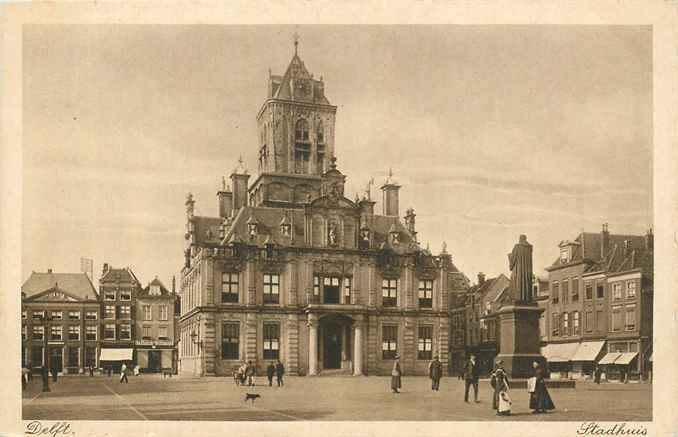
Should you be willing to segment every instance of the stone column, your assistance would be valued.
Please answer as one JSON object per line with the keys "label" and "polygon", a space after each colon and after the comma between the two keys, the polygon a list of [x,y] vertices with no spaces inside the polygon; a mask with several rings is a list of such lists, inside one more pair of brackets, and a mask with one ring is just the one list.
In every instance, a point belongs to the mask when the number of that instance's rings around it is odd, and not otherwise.
{"label": "stone column", "polygon": [[354,346],[353,361],[354,365],[353,374],[355,376],[362,376],[363,374],[362,366],[363,362],[363,321],[359,319],[355,321],[354,332]]}
{"label": "stone column", "polygon": [[312,314],[308,314],[309,339],[309,368],[308,375],[313,376],[318,374],[318,323],[317,316]]}

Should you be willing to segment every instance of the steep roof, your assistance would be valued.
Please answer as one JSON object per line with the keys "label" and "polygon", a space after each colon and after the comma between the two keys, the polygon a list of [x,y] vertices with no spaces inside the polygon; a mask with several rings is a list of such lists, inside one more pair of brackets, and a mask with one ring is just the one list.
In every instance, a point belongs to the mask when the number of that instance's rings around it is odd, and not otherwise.
{"label": "steep roof", "polygon": [[66,294],[82,300],[88,299],[93,300],[97,299],[98,295],[95,288],[89,278],[85,273],[57,273],[49,272],[45,273],[37,272],[33,272],[22,286],[21,292],[28,298],[33,297],[50,290],[60,291]]}
{"label": "steep roof", "polygon": [[[273,98],[285,100],[293,100],[293,88],[295,79],[307,81],[314,90],[322,89],[322,82],[314,79],[305,66],[303,62],[299,57],[297,53],[295,53],[288,66],[285,73],[281,78],[278,76],[270,76],[273,83]],[[330,104],[323,92],[311,92],[312,97],[311,101],[324,104]]]}
{"label": "steep roof", "polygon": [[602,251],[603,237],[602,233],[580,233],[573,242],[573,248],[572,255],[569,261],[565,262],[559,257],[546,269],[552,269],[561,266],[580,263],[586,260],[595,264],[608,257],[615,246],[623,247],[624,241],[630,241],[632,247],[643,247],[645,243],[644,237],[637,235],[608,234],[608,249],[605,255],[601,256]]}
{"label": "steep roof", "polygon": [[[156,298],[161,297],[166,298],[171,295],[170,291],[166,288],[162,282],[156,277],[144,288],[138,293],[137,298]],[[153,285],[159,286],[160,290],[160,296],[150,294],[150,290]]]}
{"label": "steep roof", "polygon": [[125,282],[140,283],[136,276],[130,268],[126,267],[127,268],[109,268],[103,275],[100,279],[100,282]]}
{"label": "steep roof", "polygon": [[217,217],[195,216],[191,220],[193,221],[195,230],[196,242],[198,245],[213,244],[219,244],[220,240],[220,227],[223,220]]}

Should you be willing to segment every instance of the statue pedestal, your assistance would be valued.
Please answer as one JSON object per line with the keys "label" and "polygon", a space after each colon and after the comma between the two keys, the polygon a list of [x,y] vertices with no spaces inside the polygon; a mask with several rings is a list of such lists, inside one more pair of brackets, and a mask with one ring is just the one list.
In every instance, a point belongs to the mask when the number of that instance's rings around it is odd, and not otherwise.
{"label": "statue pedestal", "polygon": [[499,326],[499,355],[496,357],[504,362],[504,368],[510,378],[527,378],[534,375],[532,364],[535,360],[545,369],[545,360],[540,351],[540,341],[539,320],[543,309],[538,308],[537,303],[523,303],[517,302],[511,305],[504,306],[498,312]]}

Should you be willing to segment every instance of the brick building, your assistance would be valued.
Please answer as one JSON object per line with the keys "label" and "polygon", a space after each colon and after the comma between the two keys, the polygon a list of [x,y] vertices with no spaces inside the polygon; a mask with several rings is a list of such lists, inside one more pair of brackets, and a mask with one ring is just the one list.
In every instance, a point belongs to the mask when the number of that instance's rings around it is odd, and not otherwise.
{"label": "brick building", "polygon": [[136,313],[135,346],[136,362],[142,372],[158,372],[164,369],[176,370],[175,319],[175,305],[176,301],[175,294],[169,291],[157,277],[143,289],[138,292],[136,299]]}
{"label": "brick building", "polygon": [[363,198],[348,199],[344,192],[345,177],[336,166],[334,135],[336,107],[328,102],[322,77],[314,79],[295,51],[294,55],[284,75],[269,75],[268,96],[257,116],[259,161],[259,175],[251,185],[242,161],[231,176],[231,188],[224,185],[217,195],[220,215],[213,217],[195,216],[192,195],[186,201],[187,218],[185,264],[181,273],[180,361],[181,373],[229,375],[242,360],[251,360],[261,368],[273,359],[281,359],[290,374],[313,375],[321,373],[390,374],[394,354],[400,353],[405,374],[426,374],[429,360],[437,354],[447,369],[450,332],[448,294],[464,290],[465,281],[445,249],[437,256],[420,247],[416,239],[415,212],[409,208],[402,222],[399,216],[399,185],[390,177],[381,185],[383,214],[376,214],[369,187]]}
{"label": "brick building", "polygon": [[79,373],[90,365],[97,367],[100,344],[100,305],[96,290],[86,273],[55,273],[50,269],[45,273],[34,271],[22,286],[22,364],[37,372],[44,362],[59,373]]}
{"label": "brick building", "polygon": [[606,223],[600,233],[582,233],[573,240],[559,243],[560,256],[547,270],[549,274],[549,295],[546,318],[548,344],[541,350],[549,363],[550,372],[555,375],[578,378],[590,375],[596,365],[605,366],[608,376],[614,378],[646,376],[650,365],[652,337],[653,265],[653,236],[651,230],[645,235],[610,235]]}
{"label": "brick building", "polygon": [[102,318],[101,361],[103,366],[112,366],[114,371],[118,371],[123,361],[130,365],[134,360],[134,346],[136,309],[135,304],[137,295],[140,289],[140,282],[130,268],[113,268],[104,262],[101,279],[99,281],[99,297],[101,304]]}

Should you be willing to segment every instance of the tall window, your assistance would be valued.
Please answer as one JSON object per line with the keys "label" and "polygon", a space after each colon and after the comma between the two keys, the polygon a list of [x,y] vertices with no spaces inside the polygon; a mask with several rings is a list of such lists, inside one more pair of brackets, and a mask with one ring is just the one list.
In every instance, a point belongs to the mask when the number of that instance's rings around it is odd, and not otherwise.
{"label": "tall window", "polygon": [[604,284],[597,284],[597,298],[599,299],[603,299],[605,295],[605,289]]}
{"label": "tall window", "polygon": [[322,122],[319,122],[316,128],[317,143],[320,144],[324,144],[325,141],[324,136],[324,130]]}
{"label": "tall window", "polygon": [[27,318],[27,312],[28,311],[24,310],[22,312],[22,320],[28,319]]}
{"label": "tall window", "polygon": [[570,335],[569,320],[569,313],[565,312],[562,315],[563,333],[561,333],[565,336],[566,336]]}
{"label": "tall window", "polygon": [[68,327],[68,339],[71,340],[79,340],[80,338],[80,326],[76,325],[72,325]]}
{"label": "tall window", "polygon": [[613,284],[613,298],[614,300],[618,300],[622,299],[622,283],[618,282]]}
{"label": "tall window", "polygon": [[45,317],[45,311],[43,310],[41,311],[33,311],[32,313],[32,317],[34,321],[40,321],[44,319]]}
{"label": "tall window", "polygon": [[131,337],[131,329],[130,325],[120,325],[119,328],[119,339],[122,340],[129,340]]}
{"label": "tall window", "polygon": [[577,278],[573,278],[572,281],[572,302],[578,302],[579,300],[579,282]]}
{"label": "tall window", "polygon": [[86,320],[97,320],[98,316],[98,315],[97,311],[87,311],[85,317]]}
{"label": "tall window", "polygon": [[144,305],[143,307],[144,317],[144,321],[151,321],[152,319],[152,312],[151,305]]}
{"label": "tall window", "polygon": [[592,282],[589,281],[585,283],[585,298],[586,300],[590,300],[593,299],[593,286]]}
{"label": "tall window", "polygon": [[239,359],[239,324],[237,323],[227,322],[222,325],[222,359],[229,360],[235,360]]}
{"label": "tall window", "polygon": [[351,304],[351,294],[352,282],[352,278],[348,277],[347,277],[345,278],[344,279],[344,303],[347,304]]}
{"label": "tall window", "polygon": [[40,367],[43,365],[43,355],[44,351],[42,346],[33,346],[31,350],[31,364],[33,368]]}
{"label": "tall window", "polygon": [[115,324],[107,324],[109,323],[105,324],[104,335],[104,339],[109,340],[113,340],[116,338],[115,333]]}
{"label": "tall window", "polygon": [[587,332],[589,332],[593,331],[594,327],[594,315],[593,311],[587,311],[585,314],[585,328]]}
{"label": "tall window", "polygon": [[622,329],[622,307],[620,306],[613,306],[612,309],[612,329],[613,331],[617,331]]}
{"label": "tall window", "polygon": [[142,327],[143,339],[146,340],[150,340],[151,338],[151,327],[149,326],[144,326]]}
{"label": "tall window", "polygon": [[54,320],[62,320],[63,318],[63,312],[61,311],[51,311],[51,319]]}
{"label": "tall window", "polygon": [[115,301],[116,299],[116,292],[113,290],[109,290],[104,292],[104,300],[109,301]]}
{"label": "tall window", "polygon": [[382,279],[382,305],[385,307],[397,307],[398,279]]}
{"label": "tall window", "polygon": [[561,286],[562,296],[562,301],[564,304],[568,302],[569,292],[569,279],[564,279],[562,282]]}
{"label": "tall window", "polygon": [[418,351],[417,358],[421,360],[428,360],[432,359],[432,352],[433,330],[433,326],[420,326],[418,329]]}
{"label": "tall window", "polygon": [[60,326],[51,326],[50,331],[50,340],[62,341],[63,337],[63,330],[62,326],[58,325]]}
{"label": "tall window", "polygon": [[279,298],[280,276],[277,274],[264,274],[264,291],[263,300],[265,304],[279,304]]}
{"label": "tall window", "polygon": [[279,324],[275,323],[265,323],[263,326],[263,338],[264,342],[263,349],[263,356],[264,360],[279,359],[280,339],[280,331]]}
{"label": "tall window", "polygon": [[295,140],[298,142],[309,142],[309,127],[308,122],[304,119],[299,119],[296,124],[295,131]]}
{"label": "tall window", "polygon": [[634,305],[627,305],[626,307],[625,326],[625,330],[630,331],[631,331],[635,330],[636,324],[636,306]]}
{"label": "tall window", "polygon": [[337,277],[328,277],[323,277],[323,303],[328,304],[340,304],[340,286],[341,278]]}
{"label": "tall window", "polygon": [[120,300],[123,301],[131,301],[131,291],[127,290],[124,290],[120,292]]}
{"label": "tall window", "polygon": [[552,303],[554,304],[558,304],[559,302],[559,295],[560,291],[558,282],[554,282],[551,287],[552,293]]}
{"label": "tall window", "polygon": [[418,293],[419,305],[420,308],[432,308],[433,281],[429,280],[420,280],[419,283]]}
{"label": "tall window", "polygon": [[106,305],[105,308],[105,318],[108,319],[115,319],[115,306],[113,305]]}
{"label": "tall window", "polygon": [[22,340],[26,340],[27,338],[27,325],[23,324],[25,325],[22,325]]}
{"label": "tall window", "polygon": [[314,275],[313,280],[313,292],[314,296],[319,296],[320,292],[320,278],[318,275]]}
{"label": "tall window", "polygon": [[78,367],[79,365],[79,348],[75,347],[69,347],[68,350],[68,357],[67,366],[70,367]]}
{"label": "tall window", "polygon": [[632,280],[631,281],[627,281],[626,285],[627,289],[627,298],[635,298],[636,296],[636,281]]}
{"label": "tall window", "polygon": [[33,340],[43,340],[44,338],[44,326],[33,326],[33,330],[32,337]]}
{"label": "tall window", "polygon": [[239,290],[238,273],[230,272],[222,273],[222,292],[221,299],[222,303],[237,303],[239,299]]}
{"label": "tall window", "polygon": [[382,359],[394,359],[397,352],[398,327],[394,325],[383,325],[382,328]]}
{"label": "tall window", "polygon": [[168,340],[168,327],[166,326],[160,326],[158,329],[158,339],[161,340]]}
{"label": "tall window", "polygon": [[97,326],[95,325],[89,325],[87,326],[86,327],[86,335],[85,339],[89,341],[93,341],[97,340]]}
{"label": "tall window", "polygon": [[168,309],[167,305],[160,305],[159,308],[159,319],[162,321],[167,321],[168,319]]}
{"label": "tall window", "polygon": [[580,333],[580,315],[579,311],[574,311],[572,316],[573,334],[574,335],[579,335]]}
{"label": "tall window", "polygon": [[69,320],[80,320],[80,312],[78,311],[69,311],[68,316]]}

